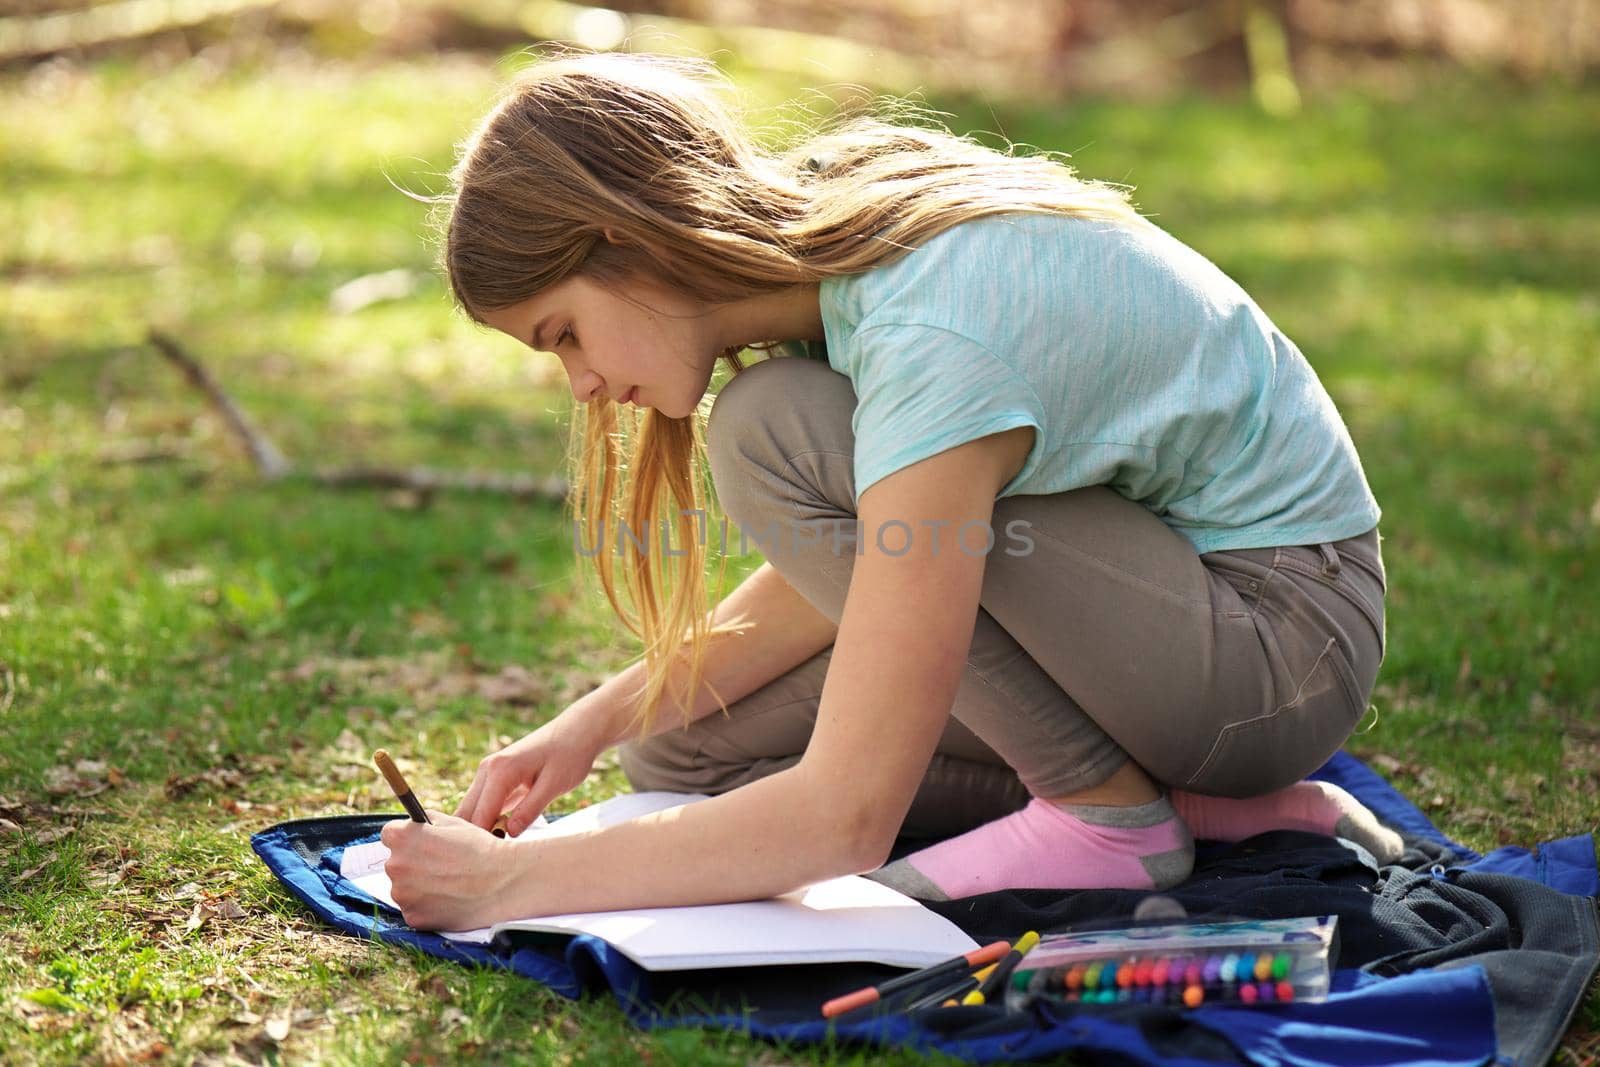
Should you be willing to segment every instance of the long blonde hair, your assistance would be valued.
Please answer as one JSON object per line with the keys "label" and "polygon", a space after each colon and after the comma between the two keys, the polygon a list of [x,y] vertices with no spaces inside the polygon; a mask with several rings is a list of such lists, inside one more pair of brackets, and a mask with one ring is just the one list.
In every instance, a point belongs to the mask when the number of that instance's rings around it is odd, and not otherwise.
{"label": "long blonde hair", "polygon": [[[702,301],[720,303],[872,269],[969,219],[1009,212],[1049,212],[1130,224],[1142,222],[1120,187],[1080,179],[1056,157],[997,151],[937,128],[860,116],[846,119],[782,152],[760,147],[722,98],[726,82],[704,61],[627,54],[567,54],[536,64],[521,73],[462,147],[446,204],[442,260],[455,300],[477,322],[577,273],[607,284],[634,278],[661,280]],[[705,577],[706,537],[691,513],[711,497],[704,456],[705,405],[685,419],[649,410],[635,420],[604,396],[583,405],[569,441],[572,517],[593,552],[597,577],[618,618],[642,641],[647,680],[636,711],[640,736],[650,733],[675,659],[687,661],[683,690],[674,695],[686,714],[701,686],[704,655],[711,636],[737,626],[711,627]],[[619,523],[645,536],[645,551],[627,550],[623,574],[632,609],[618,596],[615,560],[603,547],[604,530],[621,532]],[[676,572],[669,575],[651,531],[672,529]],[[743,368],[737,349],[720,354],[735,374]]]}

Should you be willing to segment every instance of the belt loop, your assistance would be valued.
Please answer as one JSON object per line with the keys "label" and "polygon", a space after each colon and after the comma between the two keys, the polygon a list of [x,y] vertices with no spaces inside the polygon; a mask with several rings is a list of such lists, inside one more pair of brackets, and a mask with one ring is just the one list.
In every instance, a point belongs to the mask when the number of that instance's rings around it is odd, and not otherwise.
{"label": "belt loop", "polygon": [[1322,573],[1331,577],[1339,575],[1341,568],[1341,561],[1336,551],[1330,543],[1320,543],[1318,547],[1323,559]]}

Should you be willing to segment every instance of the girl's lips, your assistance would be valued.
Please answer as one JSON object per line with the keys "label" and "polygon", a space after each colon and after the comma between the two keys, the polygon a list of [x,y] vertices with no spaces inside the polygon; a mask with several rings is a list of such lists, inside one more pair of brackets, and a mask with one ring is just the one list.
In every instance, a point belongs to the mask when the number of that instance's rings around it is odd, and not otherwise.
{"label": "girl's lips", "polygon": [[631,404],[635,401],[638,390],[637,386],[630,389],[624,396],[622,402],[626,404]]}

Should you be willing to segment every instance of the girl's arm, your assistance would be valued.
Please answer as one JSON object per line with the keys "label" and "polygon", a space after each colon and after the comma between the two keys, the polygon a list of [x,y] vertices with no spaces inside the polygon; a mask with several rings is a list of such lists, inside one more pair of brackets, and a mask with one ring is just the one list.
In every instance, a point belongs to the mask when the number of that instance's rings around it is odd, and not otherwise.
{"label": "girl's arm", "polygon": [[[396,900],[414,925],[450,928],[481,925],[506,918],[575,911],[712,903],[769,897],[833,876],[873,869],[885,859],[951,710],[974,630],[985,560],[975,533],[989,525],[997,492],[1020,467],[1033,433],[1025,429],[970,442],[889,476],[860,498],[866,550],[856,561],[811,743],[799,765],[708,800],[581,836],[499,842],[455,821],[438,827],[392,822],[384,830]],[[876,531],[893,552],[908,531],[911,545],[899,556],[880,550]],[[959,548],[953,535],[966,525],[969,550]]]}
{"label": "girl's arm", "polygon": [[[641,661],[617,674],[548,723],[483,760],[456,814],[486,829],[513,804],[507,827],[515,835],[533,821],[552,800],[580,784],[591,770],[596,756],[608,746],[638,736],[637,704],[644,687],[645,666]],[[730,704],[810,658],[833,642],[838,628],[810,604],[769,564],[763,564],[719,604],[710,617],[715,626],[743,615],[751,621],[742,631],[712,636],[702,666],[702,681],[686,713],[691,721],[718,710],[717,693]],[[666,695],[651,732],[676,728],[685,721],[685,710],[672,696],[681,686],[686,667],[681,659],[672,666]]]}
{"label": "girl's arm", "polygon": [[[702,666],[702,682],[687,710],[670,696],[680,690],[687,669],[681,660],[672,666],[663,704],[650,730],[651,735],[673,729],[719,710],[718,694],[726,704],[734,703],[791,670],[834,643],[839,628],[813,606],[769,563],[764,563],[717,605],[710,618],[715,626],[744,615],[751,621],[742,632],[717,635],[710,640]],[[635,716],[637,695],[643,692],[646,668],[642,661],[628,667],[590,695],[608,711],[609,745],[639,737]]]}

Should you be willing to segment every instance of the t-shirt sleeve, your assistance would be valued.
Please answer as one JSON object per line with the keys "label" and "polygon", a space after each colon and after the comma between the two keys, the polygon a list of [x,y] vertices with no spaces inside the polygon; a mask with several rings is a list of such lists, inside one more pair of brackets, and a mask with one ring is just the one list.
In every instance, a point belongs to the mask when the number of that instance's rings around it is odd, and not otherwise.
{"label": "t-shirt sleeve", "polygon": [[984,346],[958,333],[928,325],[886,324],[860,330],[851,340],[848,356],[858,401],[854,417],[856,498],[882,478],[954,447],[1009,429],[1030,425],[1035,431],[1034,444],[1020,472],[997,494],[1004,497],[1027,478],[1042,456],[1045,433],[1042,403],[1024,377]]}

